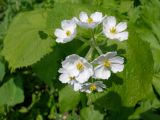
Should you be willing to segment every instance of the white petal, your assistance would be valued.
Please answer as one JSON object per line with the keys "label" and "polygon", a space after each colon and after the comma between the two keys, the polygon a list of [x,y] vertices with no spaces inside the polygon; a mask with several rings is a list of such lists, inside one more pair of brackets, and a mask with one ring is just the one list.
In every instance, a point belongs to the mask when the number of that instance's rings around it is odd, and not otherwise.
{"label": "white petal", "polygon": [[102,81],[97,81],[95,82],[96,86],[98,86],[102,88],[106,88],[106,87],[105,83],[104,85]]}
{"label": "white petal", "polygon": [[77,17],[73,17],[72,20],[76,23],[80,22],[79,21]]}
{"label": "white petal", "polygon": [[113,27],[117,26],[116,25],[116,18],[114,16],[111,16],[107,17],[107,18],[104,22],[106,26]]}
{"label": "white petal", "polygon": [[60,29],[56,29],[54,33],[56,37],[61,38],[66,38],[67,37],[65,32],[64,31]]}
{"label": "white petal", "polygon": [[100,92],[104,91],[103,90],[101,87],[97,87],[97,91]]}
{"label": "white petal", "polygon": [[98,24],[94,22],[90,24],[85,22],[78,22],[77,24],[80,26],[84,28],[91,28],[91,29],[95,28]]}
{"label": "white petal", "polygon": [[123,64],[124,62],[124,58],[117,56],[115,57],[114,57],[108,60],[112,63]]}
{"label": "white petal", "polygon": [[81,12],[79,16],[80,20],[83,22],[87,22],[88,18],[88,16],[86,12]]}
{"label": "white petal", "polygon": [[63,83],[68,83],[70,81],[69,76],[68,74],[61,74],[59,78],[59,80]]}
{"label": "white petal", "polygon": [[112,58],[117,55],[117,52],[106,52],[108,53],[104,54],[101,55],[93,61],[90,63],[95,64],[102,64],[103,63],[105,59],[109,59]]}
{"label": "white petal", "polygon": [[68,73],[66,69],[62,68],[61,68],[57,71],[60,73]]}
{"label": "white petal", "polygon": [[71,35],[66,38],[67,43],[68,42],[71,41],[75,38],[77,31],[76,33],[76,29],[72,29],[74,30],[69,30],[71,31]]}
{"label": "white petal", "polygon": [[111,39],[115,39],[115,34],[111,34],[110,32],[110,28],[111,29],[116,26],[116,18],[113,16],[108,16],[110,17],[106,17],[108,18],[104,20],[103,23],[103,34],[107,37]]}
{"label": "white petal", "polygon": [[65,30],[72,30],[76,28],[76,25],[74,21],[72,20],[63,20],[61,23],[61,27]]}
{"label": "white petal", "polygon": [[76,64],[75,63],[79,58],[79,56],[75,54],[74,54],[67,56],[65,60],[62,62],[62,66],[65,68],[71,67],[74,68],[72,67]]}
{"label": "white petal", "polygon": [[58,43],[65,43],[64,40],[64,38],[57,38],[56,41]]}
{"label": "white petal", "polygon": [[101,65],[100,65],[96,67],[94,71],[95,71],[95,75],[94,73],[93,78],[102,79],[108,79],[110,77],[111,73],[108,69],[105,68]]}
{"label": "white petal", "polygon": [[87,93],[91,93],[91,91],[87,89],[87,90],[84,91]]}
{"label": "white petal", "polygon": [[101,12],[96,12],[90,15],[92,16],[90,16],[93,20],[94,22],[98,22],[98,23],[102,22],[103,18],[103,16]]}
{"label": "white petal", "polygon": [[67,70],[71,70],[75,68],[74,62],[67,60],[66,60],[62,62],[62,67],[66,69]]}
{"label": "white petal", "polygon": [[116,28],[117,32],[121,32],[125,30],[127,27],[127,23],[125,22],[119,22],[121,23],[117,24]]}
{"label": "white petal", "polygon": [[78,76],[77,78],[76,76],[76,80],[80,83],[83,83],[89,80],[90,76],[90,75],[89,71],[85,70],[83,70]]}
{"label": "white petal", "polygon": [[122,64],[111,64],[111,69],[113,73],[115,73],[123,71],[124,67],[124,65]]}
{"label": "white petal", "polygon": [[77,82],[76,83],[75,82],[73,86],[75,91],[77,91],[81,89],[82,88],[82,84],[81,84]]}
{"label": "white petal", "polygon": [[90,63],[95,64],[102,64],[102,63],[105,59],[105,55],[103,55],[105,54],[101,55],[93,61]]}
{"label": "white petal", "polygon": [[128,38],[128,32],[120,32],[122,33],[118,33],[116,36],[117,39],[121,41],[127,40]]}
{"label": "white petal", "polygon": [[56,41],[58,43],[65,43],[69,42],[73,40],[74,39],[70,37],[68,38],[57,38]]}
{"label": "white petal", "polygon": [[108,52],[104,55],[105,57],[105,58],[109,59],[115,57],[117,54],[117,52]]}
{"label": "white petal", "polygon": [[118,39],[117,38],[116,34],[113,34],[109,32],[103,31],[103,34],[108,38],[112,40],[114,39]]}
{"label": "white petal", "polygon": [[81,71],[79,71],[75,68],[76,69],[72,69],[68,70],[68,73],[72,76],[78,76],[80,72]]}
{"label": "white petal", "polygon": [[[76,64],[75,66],[77,59],[78,61],[79,56],[74,54],[73,55],[67,56],[65,60],[62,62],[62,66],[67,72],[68,73],[72,76],[76,76],[80,73],[79,72],[76,68]],[[60,73],[62,71],[63,72],[61,69]]]}
{"label": "white petal", "polygon": [[72,41],[74,39],[76,35],[76,31],[72,31],[74,32],[69,36],[68,36],[65,38],[64,38],[63,42],[66,43]]}

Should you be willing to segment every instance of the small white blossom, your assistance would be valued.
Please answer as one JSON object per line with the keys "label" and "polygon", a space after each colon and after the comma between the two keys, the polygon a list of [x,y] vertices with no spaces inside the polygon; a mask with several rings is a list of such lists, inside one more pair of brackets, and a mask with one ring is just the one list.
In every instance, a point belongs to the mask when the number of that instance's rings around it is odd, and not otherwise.
{"label": "small white blossom", "polygon": [[75,38],[76,34],[76,22],[75,24],[74,20],[63,20],[61,23],[61,27],[63,28],[59,29],[61,28],[56,29],[54,33],[56,37],[57,37],[56,42],[61,43],[66,43],[71,41]]}
{"label": "small white blossom", "polygon": [[65,73],[70,75],[70,76],[75,78],[78,83],[83,83],[89,80],[89,79],[93,74],[93,66],[89,63],[88,62],[86,59],[75,54],[71,54],[73,55],[70,55],[67,57],[66,58],[62,63],[62,68],[59,69],[59,73],[65,74]]}
{"label": "small white blossom", "polygon": [[125,22],[121,22],[117,24],[116,23],[116,18],[112,16],[108,17],[106,17],[108,18],[104,20],[103,25],[103,32],[106,37],[111,39],[115,39],[121,41],[127,40],[128,38],[128,32],[124,30],[128,29],[127,28],[127,23]]}
{"label": "small white blossom", "polygon": [[68,72],[67,74],[67,70],[66,73],[62,73],[59,78],[59,80],[63,83],[67,83],[73,86],[74,90],[77,91],[81,89],[82,88],[82,84],[77,81],[75,76],[71,76]]}
{"label": "small white blossom", "polygon": [[79,16],[79,19],[78,19],[75,17],[73,18],[79,26],[86,28],[92,28],[92,29],[96,27],[96,26],[102,22],[105,17],[104,18],[101,12],[98,12],[92,13],[89,17],[86,12],[81,12]]}
{"label": "small white blossom", "polygon": [[123,71],[124,67],[123,62],[124,64],[124,59],[122,57],[116,56],[117,54],[117,52],[109,52],[100,56],[91,63],[97,65],[94,69],[94,73],[93,78],[102,79],[108,79],[110,77],[111,73],[111,70],[114,74],[115,73]]}
{"label": "small white blossom", "polygon": [[97,81],[93,83],[85,83],[82,88],[81,91],[84,92],[90,93],[94,91],[102,92],[104,88],[105,90],[106,86],[105,83],[104,85],[102,81]]}

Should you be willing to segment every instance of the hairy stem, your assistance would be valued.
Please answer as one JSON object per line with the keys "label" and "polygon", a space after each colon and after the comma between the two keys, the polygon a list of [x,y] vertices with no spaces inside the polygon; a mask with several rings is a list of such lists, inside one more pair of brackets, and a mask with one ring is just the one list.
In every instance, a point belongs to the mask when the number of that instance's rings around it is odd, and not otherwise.
{"label": "hairy stem", "polygon": [[91,30],[92,38],[93,45],[94,47],[100,55],[103,54],[103,53],[99,47],[98,46],[95,39],[94,32],[95,31]]}
{"label": "hairy stem", "polygon": [[85,57],[89,62],[92,58],[92,55],[94,48],[92,47],[91,46]]}

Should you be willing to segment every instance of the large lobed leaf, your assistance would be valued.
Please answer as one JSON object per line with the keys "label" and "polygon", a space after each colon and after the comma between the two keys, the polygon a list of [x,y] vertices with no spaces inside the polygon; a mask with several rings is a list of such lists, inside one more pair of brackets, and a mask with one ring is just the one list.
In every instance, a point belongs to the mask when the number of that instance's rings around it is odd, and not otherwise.
{"label": "large lobed leaf", "polygon": [[17,68],[24,67],[30,65],[31,65],[39,60],[45,55],[52,51],[53,41],[47,34],[51,34],[46,32],[48,32],[47,25],[47,21],[48,11],[46,10],[41,10],[39,9],[31,12],[27,12],[21,13],[15,17],[12,23],[11,24],[6,37],[4,41],[4,45],[3,54],[5,58],[9,63],[9,65],[13,70]]}

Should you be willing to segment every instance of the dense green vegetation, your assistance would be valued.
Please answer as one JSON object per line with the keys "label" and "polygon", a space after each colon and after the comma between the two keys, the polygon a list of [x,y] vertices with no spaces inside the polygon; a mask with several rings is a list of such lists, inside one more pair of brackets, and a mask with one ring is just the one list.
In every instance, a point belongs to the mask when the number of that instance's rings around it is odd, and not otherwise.
{"label": "dense green vegetation", "polygon": [[[0,120],[129,120],[160,120],[160,44],[160,0],[0,0]],[[117,50],[120,55],[125,57],[125,67],[124,71],[114,75],[108,80],[105,83],[107,87],[104,92],[87,94],[80,92],[76,92],[68,85],[63,84],[58,80],[59,76],[58,70],[61,66],[61,63],[64,59],[67,56],[74,53],[84,57],[89,48],[86,44],[78,40],[78,36],[74,41],[64,44],[59,44],[55,42],[54,30],[59,27],[62,20],[66,19],[70,19],[74,16],[78,16],[81,11],[85,11],[89,13],[96,11],[101,11],[103,14],[115,16],[120,21],[126,20],[128,24],[129,40],[122,42],[112,41],[102,42],[106,39],[102,36],[97,37],[98,41],[105,43],[100,46],[105,52]],[[91,37],[85,30],[78,28],[81,35],[88,39]],[[99,29],[94,30],[98,33]]]}

